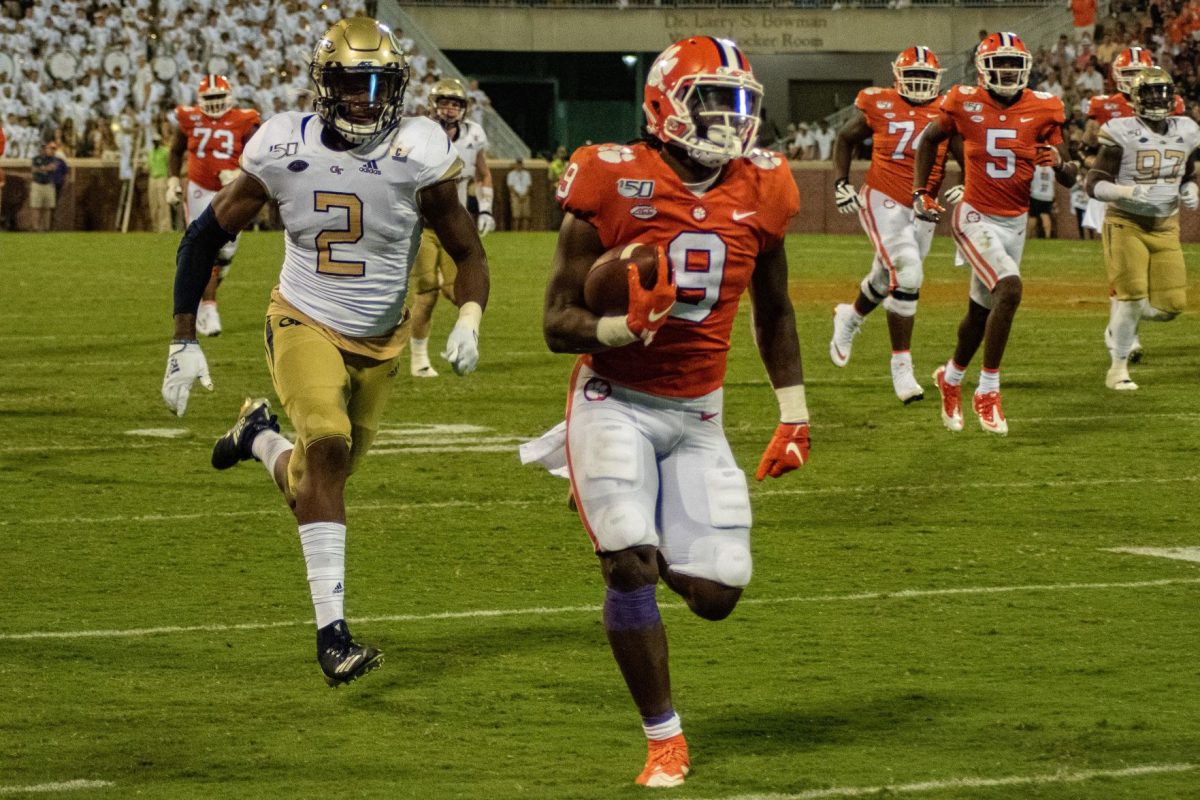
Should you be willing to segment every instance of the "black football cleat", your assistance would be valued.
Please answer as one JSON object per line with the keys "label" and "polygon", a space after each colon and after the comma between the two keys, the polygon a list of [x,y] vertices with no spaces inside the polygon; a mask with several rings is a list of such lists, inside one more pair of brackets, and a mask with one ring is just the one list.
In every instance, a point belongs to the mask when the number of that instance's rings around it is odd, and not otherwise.
{"label": "black football cleat", "polygon": [[322,628],[317,631],[317,656],[327,684],[333,688],[349,683],[380,666],[383,661],[383,654],[375,647],[368,645],[360,645],[353,641],[345,620],[340,619]]}
{"label": "black football cleat", "polygon": [[276,416],[271,414],[268,400],[264,398],[246,398],[239,413],[239,417],[231,429],[216,441],[212,451],[211,462],[214,469],[223,470],[233,467],[241,461],[254,459],[250,444],[258,434],[267,429],[279,432],[280,428]]}

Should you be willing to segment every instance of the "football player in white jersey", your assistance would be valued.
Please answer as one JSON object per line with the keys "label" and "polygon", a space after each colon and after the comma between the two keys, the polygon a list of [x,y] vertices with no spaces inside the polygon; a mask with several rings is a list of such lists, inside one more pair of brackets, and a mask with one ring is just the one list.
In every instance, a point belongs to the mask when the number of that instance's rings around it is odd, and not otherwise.
{"label": "football player in white jersey", "polygon": [[1200,206],[1200,193],[1194,175],[1194,161],[1200,141],[1200,125],[1188,117],[1171,116],[1175,104],[1173,79],[1164,69],[1153,67],[1144,70],[1133,82],[1130,97],[1136,116],[1115,118],[1103,124],[1099,136],[1100,149],[1085,182],[1090,196],[1110,204],[1103,220],[1102,240],[1108,277],[1116,295],[1108,325],[1113,340],[1112,359],[1106,377],[1106,387],[1120,392],[1138,389],[1128,372],[1128,358],[1136,337],[1139,319],[1168,322],[1185,310],[1187,277],[1181,244],[1178,212],[1180,203],[1192,210]]}
{"label": "football player in white jersey", "polygon": [[379,650],[353,641],[344,619],[346,514],[342,489],[376,435],[407,333],[403,313],[410,263],[422,218],[435,229],[459,268],[454,289],[462,307],[443,354],[458,375],[472,372],[478,359],[478,328],[489,290],[488,264],[473,221],[460,202],[456,185],[462,164],[439,125],[425,118],[401,118],[401,105],[409,74],[403,51],[389,29],[370,18],[356,17],[337,22],[318,43],[309,69],[316,95],[316,113],[284,112],[269,119],[248,143],[242,158],[242,175],[218,192],[209,207],[189,227],[178,250],[175,289],[175,325],[162,390],[167,406],[182,416],[194,380],[212,391],[212,382],[195,331],[195,314],[215,252],[253,219],[268,199],[277,201],[286,232],[283,268],[267,308],[266,351],[275,390],[295,431],[295,445],[282,436],[266,399],[247,399],[234,426],[213,446],[212,465],[221,470],[251,458],[262,462],[295,514],[316,616],[318,660],[330,687],[350,682],[381,663]]}
{"label": "football player in white jersey", "polygon": [[[465,88],[458,79],[448,78],[436,82],[430,92],[430,113],[446,132],[464,164],[458,183],[459,200],[466,208],[468,196],[468,183],[474,181],[478,210],[477,228],[481,238],[496,228],[492,210],[494,194],[491,174],[486,160],[488,141],[482,126],[465,118],[468,96]],[[411,277],[410,307],[412,316],[411,331],[410,370],[414,377],[434,377],[438,374],[431,364],[428,353],[431,317],[440,292],[454,302],[455,263],[439,240],[436,231],[422,230],[420,248]]]}

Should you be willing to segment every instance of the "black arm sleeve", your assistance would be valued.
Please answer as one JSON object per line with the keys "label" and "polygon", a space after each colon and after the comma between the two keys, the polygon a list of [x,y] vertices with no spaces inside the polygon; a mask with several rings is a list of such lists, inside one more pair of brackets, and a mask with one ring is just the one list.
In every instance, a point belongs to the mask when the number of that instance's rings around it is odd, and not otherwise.
{"label": "black arm sleeve", "polygon": [[220,227],[210,205],[188,227],[177,251],[177,268],[174,285],[174,314],[195,314],[205,288],[210,278],[213,265],[220,248],[235,238]]}

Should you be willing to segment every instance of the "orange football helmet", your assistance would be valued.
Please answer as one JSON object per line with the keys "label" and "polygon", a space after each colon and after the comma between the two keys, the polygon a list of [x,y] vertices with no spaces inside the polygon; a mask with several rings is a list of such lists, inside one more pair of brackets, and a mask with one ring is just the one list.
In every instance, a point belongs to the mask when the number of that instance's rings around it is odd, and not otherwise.
{"label": "orange football helmet", "polygon": [[1114,58],[1111,69],[1111,77],[1118,91],[1130,97],[1133,82],[1143,70],[1155,66],[1153,59],[1149,50],[1137,46],[1124,49]]}
{"label": "orange football helmet", "polygon": [[1024,43],[1014,32],[998,32],[989,35],[976,47],[975,64],[979,74],[979,82],[988,90],[1001,97],[1012,97],[1027,87],[1032,66],[1032,55]]}
{"label": "orange football helmet", "polygon": [[936,98],[940,92],[942,69],[936,55],[929,48],[922,46],[912,46],[901,52],[892,64],[892,69],[895,80],[895,88],[900,95],[911,102],[920,103],[928,102]]}
{"label": "orange football helmet", "polygon": [[763,87],[754,77],[749,62],[737,46],[728,40],[705,36],[695,36],[677,42],[662,52],[649,68],[645,85],[643,106],[649,132],[663,142],[681,147],[692,160],[709,167],[718,167],[733,159],[745,156],[754,146],[759,126]]}
{"label": "orange football helmet", "polygon": [[200,110],[209,117],[217,118],[221,116],[233,107],[232,88],[226,76],[215,74],[207,74],[201,79],[198,90]]}

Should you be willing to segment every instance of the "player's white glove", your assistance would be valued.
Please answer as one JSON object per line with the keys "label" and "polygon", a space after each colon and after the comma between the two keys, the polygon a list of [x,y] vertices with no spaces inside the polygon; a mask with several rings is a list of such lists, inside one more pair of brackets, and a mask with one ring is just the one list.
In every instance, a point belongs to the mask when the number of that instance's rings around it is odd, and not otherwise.
{"label": "player's white glove", "polygon": [[481,211],[478,216],[477,221],[477,227],[478,233],[481,238],[494,231],[496,227],[496,222],[491,212]]}
{"label": "player's white glove", "polygon": [[842,179],[838,179],[835,183],[835,199],[839,213],[846,214],[856,213],[864,207],[857,191],[850,183]]}
{"label": "player's white glove", "polygon": [[963,185],[959,184],[947,189],[944,195],[945,204],[952,205],[961,202],[965,190]]}
{"label": "player's white glove", "polygon": [[166,202],[172,206],[177,205],[180,201],[182,193],[182,189],[180,180],[178,176],[169,176],[165,195]]}
{"label": "player's white glove", "polygon": [[446,348],[440,355],[450,363],[455,373],[461,376],[466,375],[475,370],[479,359],[478,338],[479,324],[483,313],[479,303],[467,302],[462,307],[457,321],[448,338]]}
{"label": "player's white glove", "polygon": [[241,170],[237,168],[218,171],[218,177],[219,181],[223,187],[235,181],[241,174]]}
{"label": "player's white glove", "polygon": [[1183,206],[1191,210],[1195,210],[1200,207],[1200,188],[1195,181],[1189,181],[1182,184],[1179,191],[1180,199]]}
{"label": "player's white glove", "polygon": [[193,383],[198,379],[203,387],[211,392],[214,387],[209,372],[206,359],[197,341],[183,341],[175,340],[170,345],[162,387],[162,397],[168,408],[179,417],[184,415]]}

